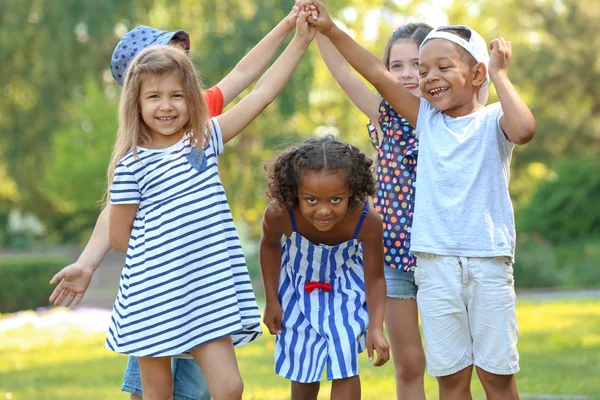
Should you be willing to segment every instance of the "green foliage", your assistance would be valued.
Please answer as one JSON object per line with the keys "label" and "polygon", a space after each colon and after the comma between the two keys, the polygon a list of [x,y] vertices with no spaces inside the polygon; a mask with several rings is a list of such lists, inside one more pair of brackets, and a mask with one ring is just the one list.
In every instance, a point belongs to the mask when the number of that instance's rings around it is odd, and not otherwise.
{"label": "green foliage", "polygon": [[527,206],[523,207],[517,214],[518,232],[534,233],[556,244],[561,244],[581,239],[593,235],[600,236],[600,173],[600,158],[595,156],[584,158],[578,158],[566,161],[558,165],[554,173],[549,174],[549,178],[538,185]]}
{"label": "green foliage", "polygon": [[40,307],[49,305],[48,298],[52,292],[53,288],[49,284],[50,279],[59,269],[70,263],[65,257],[53,256],[3,256],[0,259],[0,313],[14,312],[24,310]]}
{"label": "green foliage", "polygon": [[40,178],[48,162],[50,142],[54,131],[69,116],[64,112],[63,105],[73,100],[84,85],[85,79],[91,75],[99,80],[105,70],[117,40],[114,34],[114,26],[122,19],[132,17],[135,11],[134,2],[116,0],[94,1],[64,0],[2,0],[0,7],[0,57],[3,61],[0,81],[0,149],[5,157],[10,176],[15,181],[22,196],[19,206],[25,211],[33,212],[45,223],[54,212],[53,204],[39,189]]}
{"label": "green foliage", "polygon": [[517,288],[560,288],[564,289],[587,288],[595,288],[600,286],[600,241],[600,237],[593,237],[576,241],[571,241],[565,244],[553,245],[535,235],[520,234],[517,249],[514,270],[515,284]]}
{"label": "green foliage", "polygon": [[44,178],[39,186],[39,190],[51,203],[55,212],[46,220],[49,233],[48,240],[61,243],[72,242],[79,244],[82,234],[88,236],[94,225],[100,211],[100,202],[106,190],[106,172],[117,130],[117,101],[108,96],[96,83],[89,80],[81,99],[65,105],[69,119],[53,133],[50,145],[50,154],[48,166],[44,171]]}

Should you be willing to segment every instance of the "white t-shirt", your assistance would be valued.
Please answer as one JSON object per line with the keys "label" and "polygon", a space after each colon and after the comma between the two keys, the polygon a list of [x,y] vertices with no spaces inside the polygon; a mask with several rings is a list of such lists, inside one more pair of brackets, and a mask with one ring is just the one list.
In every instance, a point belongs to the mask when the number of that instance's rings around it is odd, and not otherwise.
{"label": "white t-shirt", "polygon": [[514,144],[507,140],[498,124],[503,113],[500,103],[491,104],[469,115],[453,118],[438,110],[425,100],[421,99],[416,131],[420,142],[414,216],[412,234],[411,252],[472,257],[514,256],[515,243],[514,213],[509,194],[510,162]]}

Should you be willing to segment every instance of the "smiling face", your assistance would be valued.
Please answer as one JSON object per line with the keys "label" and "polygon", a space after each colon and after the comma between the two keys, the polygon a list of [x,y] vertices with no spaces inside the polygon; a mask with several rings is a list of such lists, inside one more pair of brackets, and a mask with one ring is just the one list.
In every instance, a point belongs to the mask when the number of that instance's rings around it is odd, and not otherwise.
{"label": "smiling face", "polygon": [[141,116],[148,128],[150,135],[150,148],[166,148],[176,143],[183,137],[184,127],[189,119],[188,105],[184,95],[183,80],[178,70],[161,75],[146,73],[142,78],[139,99]]}
{"label": "smiling face", "polygon": [[388,69],[398,80],[406,88],[412,93],[420,96],[419,81],[419,50],[417,45],[415,42],[407,40],[402,40],[395,43],[390,49],[390,53]]}
{"label": "smiling face", "polygon": [[476,108],[480,108],[477,99],[477,89],[473,84],[473,71],[475,61],[466,51],[448,40],[440,39],[433,39],[426,42],[420,52],[419,76],[420,88],[423,97],[439,110],[444,111],[452,117],[466,115],[472,112]]}
{"label": "smiling face", "polygon": [[345,173],[338,170],[326,170],[320,171],[306,170],[301,177],[301,182],[298,186],[297,194],[299,203],[299,209],[304,218],[320,231],[328,231],[334,227],[337,223],[343,219],[347,212],[350,197],[352,194],[349,187]]}

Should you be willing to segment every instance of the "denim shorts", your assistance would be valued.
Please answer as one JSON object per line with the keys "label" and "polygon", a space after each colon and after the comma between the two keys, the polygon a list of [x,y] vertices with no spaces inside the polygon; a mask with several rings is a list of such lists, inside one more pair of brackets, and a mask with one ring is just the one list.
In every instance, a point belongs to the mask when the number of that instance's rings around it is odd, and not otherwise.
{"label": "denim shorts", "polygon": [[[211,400],[206,381],[199,367],[194,359],[176,358],[172,358],[172,370],[174,382],[174,400]],[[139,365],[137,358],[129,356],[127,365],[121,390],[142,397],[142,390]]]}
{"label": "denim shorts", "polygon": [[411,270],[407,271],[402,270],[385,265],[384,268],[387,290],[387,297],[391,298],[408,299],[416,299],[417,289],[414,278],[414,271]]}

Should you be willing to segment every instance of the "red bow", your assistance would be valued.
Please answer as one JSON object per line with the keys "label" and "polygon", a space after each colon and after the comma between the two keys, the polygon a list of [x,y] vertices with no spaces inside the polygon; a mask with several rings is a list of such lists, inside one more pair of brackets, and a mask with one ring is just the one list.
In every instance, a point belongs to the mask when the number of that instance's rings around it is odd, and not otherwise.
{"label": "red bow", "polygon": [[313,290],[317,289],[321,289],[327,292],[330,292],[332,287],[330,283],[315,282],[311,281],[306,281],[305,286],[305,291],[310,294]]}

